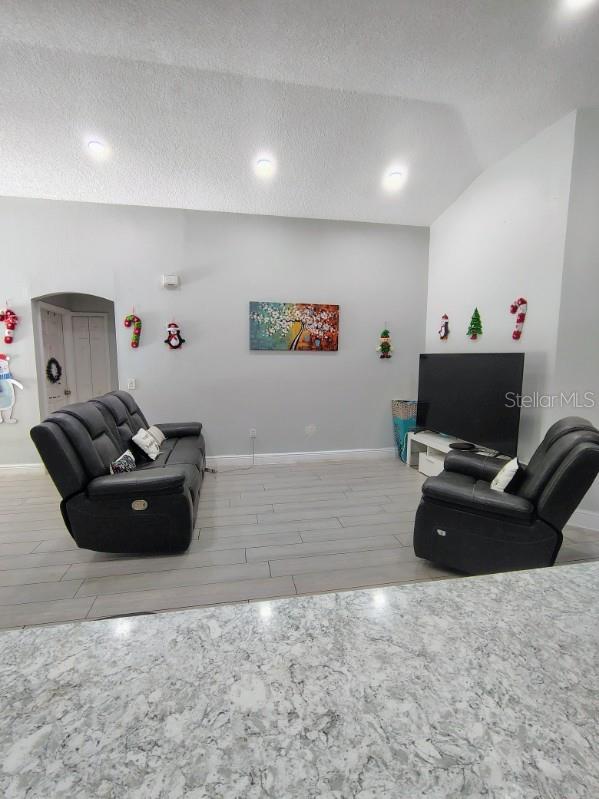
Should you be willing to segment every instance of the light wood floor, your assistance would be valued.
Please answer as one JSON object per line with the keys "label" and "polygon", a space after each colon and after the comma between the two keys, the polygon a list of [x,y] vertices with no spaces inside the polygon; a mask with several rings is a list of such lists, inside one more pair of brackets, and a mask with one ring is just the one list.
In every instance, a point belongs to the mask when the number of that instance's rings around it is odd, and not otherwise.
{"label": "light wood floor", "polygon": [[[77,549],[64,527],[58,508],[59,497],[50,480],[39,472],[0,470],[0,627],[5,628],[276,597],[458,576],[416,558],[412,546],[413,519],[420,495],[421,476],[394,459],[329,462],[257,467],[205,476],[194,540],[188,552],[179,556],[139,557],[107,555]],[[599,558],[599,533],[568,527],[559,562]]]}

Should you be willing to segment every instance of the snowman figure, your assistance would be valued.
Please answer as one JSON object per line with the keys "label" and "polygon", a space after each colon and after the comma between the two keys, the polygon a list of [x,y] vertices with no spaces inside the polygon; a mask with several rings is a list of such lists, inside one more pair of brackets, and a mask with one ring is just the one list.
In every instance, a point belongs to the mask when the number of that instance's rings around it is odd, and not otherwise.
{"label": "snowman figure", "polygon": [[164,343],[168,344],[171,349],[177,349],[181,347],[184,342],[185,344],[185,339],[182,338],[179,326],[176,322],[170,322],[167,327],[167,338]]}
{"label": "snowman figure", "polygon": [[[12,425],[18,421],[11,417],[16,400],[14,387],[17,387],[23,391],[23,385],[14,379],[11,374],[9,365],[10,357],[4,354],[0,354],[0,423],[6,422]],[[6,418],[3,415],[8,414]]]}

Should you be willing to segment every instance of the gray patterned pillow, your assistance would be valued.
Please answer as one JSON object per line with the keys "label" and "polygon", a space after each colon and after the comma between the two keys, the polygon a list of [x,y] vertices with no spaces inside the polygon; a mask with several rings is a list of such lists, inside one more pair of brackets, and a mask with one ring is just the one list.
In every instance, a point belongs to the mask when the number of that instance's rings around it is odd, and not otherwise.
{"label": "gray patterned pillow", "polygon": [[134,457],[131,451],[127,450],[118,458],[110,464],[110,474],[116,474],[133,471],[136,469],[136,465]]}

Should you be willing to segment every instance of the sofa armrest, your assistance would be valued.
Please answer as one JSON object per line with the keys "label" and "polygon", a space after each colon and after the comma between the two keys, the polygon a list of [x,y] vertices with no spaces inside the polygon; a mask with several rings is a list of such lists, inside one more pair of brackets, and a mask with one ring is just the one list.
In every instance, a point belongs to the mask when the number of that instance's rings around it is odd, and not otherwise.
{"label": "sofa armrest", "polygon": [[445,458],[444,465],[445,471],[452,472],[469,476],[479,480],[483,480],[490,483],[507,462],[506,460],[487,456],[476,453],[462,452],[456,450],[448,453]]}
{"label": "sofa armrest", "polygon": [[197,422],[175,422],[173,423],[164,423],[155,425],[162,431],[166,438],[179,438],[195,436],[200,436],[202,429],[202,424]]}
{"label": "sofa armrest", "polygon": [[88,485],[87,494],[90,499],[116,498],[131,497],[135,499],[135,495],[140,494],[144,497],[168,494],[182,494],[185,489],[186,475],[184,470],[168,466],[163,468],[142,470],[98,477],[93,479]]}

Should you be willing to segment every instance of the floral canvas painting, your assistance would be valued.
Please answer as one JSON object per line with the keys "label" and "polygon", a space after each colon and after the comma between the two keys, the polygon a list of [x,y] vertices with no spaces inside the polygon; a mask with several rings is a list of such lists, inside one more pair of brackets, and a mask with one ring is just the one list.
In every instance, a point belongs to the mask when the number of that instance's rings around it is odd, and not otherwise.
{"label": "floral canvas painting", "polygon": [[339,321],[339,306],[330,304],[286,303],[266,302],[250,302],[250,350],[331,351],[338,351]]}

